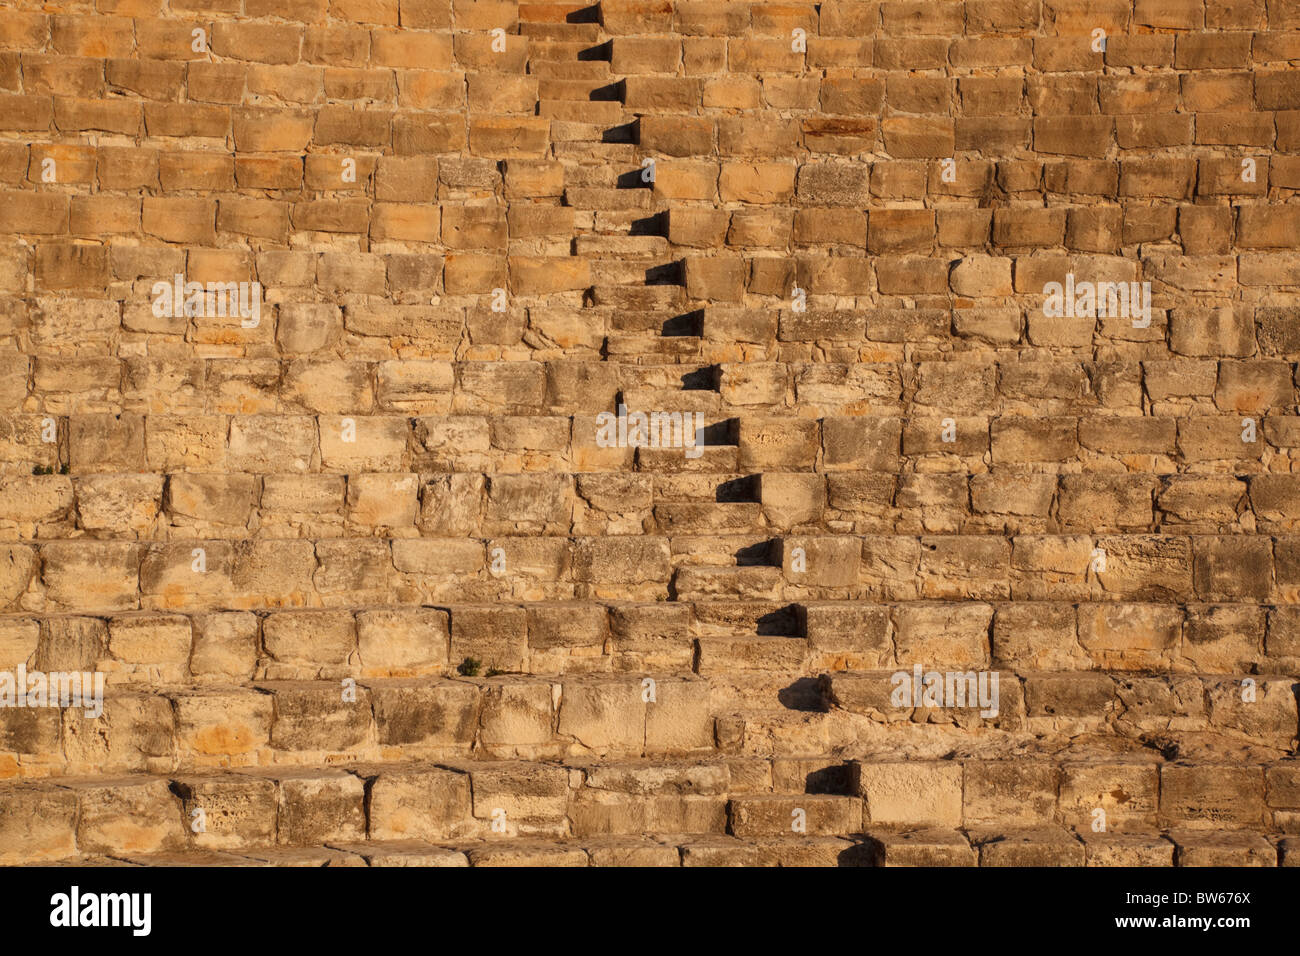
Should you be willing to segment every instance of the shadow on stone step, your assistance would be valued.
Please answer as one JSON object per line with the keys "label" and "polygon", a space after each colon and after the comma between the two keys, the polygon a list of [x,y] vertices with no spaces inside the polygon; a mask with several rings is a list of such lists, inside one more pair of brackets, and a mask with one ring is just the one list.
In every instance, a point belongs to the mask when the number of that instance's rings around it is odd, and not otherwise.
{"label": "shadow on stone step", "polygon": [[622,81],[593,89],[589,95],[589,100],[600,102],[621,101],[623,95],[622,90]]}
{"label": "shadow on stone step", "polygon": [[842,764],[828,766],[809,772],[805,777],[805,792],[811,794],[850,795],[851,782],[851,767],[847,762]]}
{"label": "shadow on stone step", "polygon": [[[683,391],[717,391],[720,383],[721,369],[717,366],[706,366],[684,373],[681,378]],[[699,314],[701,322],[703,315],[702,310]]]}
{"label": "shadow on stone step", "polygon": [[715,501],[721,503],[750,503],[759,501],[759,476],[753,475],[728,480],[720,483],[717,487],[715,493]]}
{"label": "shadow on stone step", "polygon": [[[819,679],[811,677],[800,677],[788,686],[779,690],[777,696],[779,702],[785,709],[803,712],[825,712],[826,706]],[[838,792],[846,792],[837,790],[811,790],[811,783],[815,773],[808,776],[809,793]]]}
{"label": "shadow on stone step", "polygon": [[[779,554],[779,539],[770,539],[742,547],[734,553],[737,566],[742,567],[751,566],[774,566],[779,565],[779,560],[773,562],[773,556]],[[782,632],[767,632],[770,633],[797,633],[793,629]]]}
{"label": "shadow on stone step", "polygon": [[644,180],[642,169],[633,169],[620,174],[616,178],[615,184],[618,189],[652,189],[652,184]]}
{"label": "shadow on stone step", "polygon": [[662,323],[660,334],[664,337],[698,337],[702,328],[703,316],[703,310],[673,316]]}
{"label": "shadow on stone step", "polygon": [[608,40],[594,46],[578,51],[577,58],[580,61],[610,61],[612,53],[612,42]]}
{"label": "shadow on stone step", "polygon": [[[645,285],[682,285],[682,268],[678,261],[656,265],[645,270]],[[702,311],[701,313],[700,332],[690,333],[696,335],[702,335]]]}
{"label": "shadow on stone step", "polygon": [[873,841],[867,841],[850,846],[836,856],[837,867],[875,867],[880,865],[882,855]]}
{"label": "shadow on stone step", "polygon": [[571,11],[565,17],[565,22],[570,23],[600,23],[599,15],[600,9],[599,3]]}
{"label": "shadow on stone step", "polygon": [[[799,620],[799,608],[795,605],[789,605],[783,608],[761,615],[757,619],[756,633],[761,636],[780,636],[801,635]],[[812,681],[820,688],[820,682],[819,678],[808,678]],[[822,693],[820,689],[817,692],[818,699],[822,699]]]}
{"label": "shadow on stone step", "polygon": [[629,236],[665,236],[667,232],[667,212],[660,212],[653,215],[632,220],[629,225]]}
{"label": "shadow on stone step", "polygon": [[601,132],[601,143],[635,143],[635,123],[630,122],[607,128]]}
{"label": "shadow on stone step", "polygon": [[739,419],[728,419],[705,426],[703,430],[703,444],[707,446],[720,445],[738,445],[738,439]]}

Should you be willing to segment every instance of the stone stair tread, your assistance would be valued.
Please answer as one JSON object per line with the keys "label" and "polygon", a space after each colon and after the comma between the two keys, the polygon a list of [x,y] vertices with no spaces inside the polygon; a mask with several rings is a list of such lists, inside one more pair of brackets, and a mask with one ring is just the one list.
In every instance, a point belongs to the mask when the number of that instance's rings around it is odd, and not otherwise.
{"label": "stone stair tread", "polygon": [[[711,420],[716,419],[722,405],[716,392],[696,389],[674,391],[667,389],[624,391],[623,397],[630,411],[645,411],[647,415],[654,411],[668,411],[686,413],[700,412]],[[699,435],[696,440],[702,444],[705,435]]]}
{"label": "stone stair tread", "polygon": [[609,79],[611,75],[609,61],[594,60],[539,59],[535,57],[530,64],[530,72],[542,77],[563,80]]}
{"label": "stone stair tread", "polygon": [[[584,99],[578,100],[544,99],[539,101],[539,110],[538,115],[556,122],[580,123],[594,126],[605,127],[617,124],[622,120],[623,112],[621,105],[617,101]],[[569,202],[570,205],[583,206],[581,202]]]}
{"label": "stone stair tread", "polygon": [[[564,191],[564,205],[585,210],[625,210],[648,211],[652,206],[652,199],[648,191],[639,188],[577,187],[566,187]],[[582,105],[603,105],[594,103]]]}
{"label": "stone stair tread", "polygon": [[601,31],[598,24],[590,23],[550,23],[523,21],[520,25],[521,34],[531,37],[580,42],[587,45],[593,45],[600,39]]}

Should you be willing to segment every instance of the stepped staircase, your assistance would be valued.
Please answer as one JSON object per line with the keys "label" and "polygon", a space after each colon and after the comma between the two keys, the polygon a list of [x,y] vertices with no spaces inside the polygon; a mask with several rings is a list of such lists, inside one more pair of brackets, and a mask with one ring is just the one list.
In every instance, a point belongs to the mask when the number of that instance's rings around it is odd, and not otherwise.
{"label": "stepped staircase", "polygon": [[[214,14],[172,3],[5,5],[0,14],[0,620],[0,671],[104,673],[103,714],[80,707],[0,707],[0,864],[238,866],[1300,866],[1300,465],[1296,464],[1300,294],[1300,16],[1293,6],[938,2],[603,0],[599,3],[239,1]],[[1042,289],[1070,273],[1082,281],[1151,281],[1152,322],[1044,316]],[[596,416],[619,408],[702,415],[699,451],[599,445]],[[180,273],[190,282],[260,282],[260,317],[157,314],[153,284]],[[997,678],[997,707],[897,701],[898,676],[917,669]]]}

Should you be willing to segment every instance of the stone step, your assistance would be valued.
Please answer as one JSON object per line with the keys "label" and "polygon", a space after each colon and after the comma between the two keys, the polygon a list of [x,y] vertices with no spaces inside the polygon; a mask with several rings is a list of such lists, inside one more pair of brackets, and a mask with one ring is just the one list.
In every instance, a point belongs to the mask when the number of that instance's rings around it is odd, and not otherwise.
{"label": "stone step", "polygon": [[[707,417],[704,421],[717,426],[721,404],[720,397],[712,390],[672,388],[649,389],[625,390],[621,398],[631,412],[644,410],[647,415],[654,411],[697,412]],[[697,443],[702,445],[706,442],[705,425],[701,424],[694,432],[687,432],[694,435]]]}
{"label": "stone step", "polygon": [[[679,567],[701,567],[772,566],[772,540],[767,534],[740,534],[722,535],[710,534],[699,536],[678,536],[670,541],[675,565]],[[710,600],[705,605],[710,614],[717,613],[713,609],[719,607],[731,608],[730,604],[713,604]],[[684,602],[699,619],[701,605]],[[743,501],[747,496],[742,488],[737,495],[723,497]],[[698,480],[700,475],[686,474],[678,480]]]}
{"label": "stone step", "polygon": [[560,22],[562,23],[520,21],[520,33],[531,38],[575,42],[581,43],[588,47],[595,45],[602,39],[602,32],[598,24],[588,23]]}
{"label": "stone step", "polygon": [[893,831],[868,825],[870,837],[867,842],[868,852],[875,865],[902,867],[971,867],[979,865],[979,854],[962,832],[954,829],[930,828]]}
{"label": "stone step", "polygon": [[698,638],[698,673],[710,677],[734,671],[758,670],[785,674],[800,673],[804,670],[808,652],[806,639],[796,636],[743,634],[731,636],[704,635]]}
{"label": "stone step", "polygon": [[[662,260],[666,257],[667,246],[666,240],[659,236],[591,236],[575,239],[574,250],[576,255],[594,259],[615,258],[621,260],[627,258],[634,259]],[[643,270],[644,266],[635,262],[634,268]]]}
{"label": "stone step", "polygon": [[[736,470],[738,458],[736,446],[724,443],[718,444],[706,444],[703,448],[703,454],[694,458],[686,457],[681,449],[638,448],[636,454],[637,471],[649,473],[700,473],[704,474]],[[708,442],[711,437],[706,430],[705,438]]]}
{"label": "stone step", "polygon": [[609,63],[609,46],[608,41],[572,39],[535,38],[530,40],[530,67],[549,62],[567,63],[573,61],[602,61]]}
{"label": "stone step", "polygon": [[529,65],[529,72],[545,79],[574,80],[601,80],[612,83],[609,60],[577,60],[553,59],[545,60],[534,58]]}
{"label": "stone step", "polygon": [[643,212],[652,209],[653,200],[649,191],[639,188],[566,187],[564,191],[564,201],[566,205],[583,210],[632,210]]}
{"label": "stone step", "polygon": [[[731,673],[719,668],[714,670],[709,678],[711,708],[715,714],[722,715],[777,706],[797,711],[816,712],[824,710],[825,706],[822,684],[816,677],[808,676],[804,667],[793,665],[787,670],[782,670],[778,659],[775,669],[748,670],[738,669]],[[722,639],[734,642],[732,646],[744,646],[741,642],[754,635],[719,635]],[[718,651],[719,645],[710,643],[712,638],[702,635],[699,646],[705,651]],[[800,638],[775,635],[775,639],[796,641]],[[704,661],[706,669],[711,661]],[[718,658],[715,652],[713,662]]]}
{"label": "stone step", "polygon": [[598,281],[604,284],[624,284],[634,287],[646,281],[648,277],[661,271],[665,266],[650,258],[634,259],[593,258],[589,263],[589,269],[592,281]]}
{"label": "stone step", "polygon": [[599,16],[599,5],[582,2],[561,3],[547,2],[521,2],[519,6],[519,19],[522,24],[597,23]]}
{"label": "stone step", "polygon": [[[559,122],[572,122],[604,127],[613,126],[623,121],[623,108],[621,103],[611,100],[593,100],[589,99],[577,100],[543,99],[539,102],[538,115]],[[570,205],[582,205],[577,202]],[[589,208],[606,208],[604,207],[585,207]]]}
{"label": "stone step", "polygon": [[654,516],[658,526],[673,534],[699,534],[712,532],[729,533],[757,528],[760,524],[761,506],[756,502],[665,502],[654,505]]}
{"label": "stone step", "polygon": [[687,501],[703,503],[742,502],[750,499],[756,483],[751,476],[734,473],[665,473],[652,476],[654,503]]}
{"label": "stone step", "polygon": [[[1035,828],[989,828],[970,832],[971,843],[978,850],[980,866],[1007,867],[1076,867],[1085,865],[1087,855],[1083,841],[1075,834],[1058,827],[1039,827]],[[1160,853],[1158,846],[1149,846],[1147,852]]]}
{"label": "stone step", "polygon": [[[624,389],[660,389],[674,392],[697,391],[713,391],[714,372],[712,367],[706,364],[700,364],[690,367],[678,363],[656,364],[646,363],[624,366],[620,371],[620,381]],[[647,317],[647,327],[653,328],[654,324],[649,319],[653,312],[636,313],[637,319],[636,326],[641,324],[640,317]],[[659,323],[672,320],[664,320],[660,313]]]}
{"label": "stone step", "polygon": [[668,284],[660,285],[649,285],[639,288],[629,288],[622,286],[604,286],[596,284],[590,290],[594,306],[609,307],[619,310],[629,310],[671,312],[665,319],[682,312],[686,300],[680,286]]}
{"label": "stone step", "polygon": [[[556,120],[551,122],[551,140],[556,159],[584,162],[602,158],[621,163],[629,161],[634,155],[631,127],[627,124],[611,125],[573,120]],[[586,208],[597,211],[622,208],[594,205]]]}
{"label": "stone step", "polygon": [[[287,338],[312,321],[332,331],[304,341],[299,355],[252,357],[253,348],[217,351],[186,342],[147,359],[130,355],[100,357],[74,381],[54,359],[39,356],[26,414],[5,414],[15,442],[45,414],[82,428],[105,423],[108,414],[216,414],[241,416],[343,412],[446,412],[454,395],[468,390],[491,356],[473,349],[485,343],[485,325],[506,320],[487,310],[483,298],[437,307],[397,306],[376,310],[285,300],[273,308]],[[820,359],[807,358],[808,343],[775,338],[763,323],[764,309],[721,311],[708,307],[659,316],[660,323],[690,321],[694,332],[722,355],[730,348],[746,359],[719,362],[719,372],[755,413],[772,417],[810,417],[785,403],[790,390],[825,416],[906,424],[908,441],[918,443],[943,414],[932,402],[925,381],[893,360],[858,361],[859,345],[823,349]],[[564,259],[625,257],[649,287],[623,291],[623,300],[653,296],[656,285],[669,288],[650,309],[629,305],[632,311],[658,311],[684,303],[678,288],[680,263],[662,232],[662,216],[648,212],[650,195],[634,174],[609,167],[569,166],[565,186],[572,203],[587,196],[605,216],[621,211],[638,229],[571,234],[578,211],[545,203],[520,204],[508,211],[477,212],[477,225],[513,239],[507,266],[519,270],[534,268],[536,258]],[[1029,417],[1022,398],[990,398],[977,420],[964,415],[957,425],[994,431],[994,447]],[[1139,486],[1166,493],[1194,476],[1070,475],[1072,495],[1107,484],[1128,498]],[[1232,476],[1259,484],[1259,498],[1295,482],[1293,474],[1257,474],[1240,462]],[[1218,414],[1152,416],[1166,433],[1229,421]],[[1041,408],[1054,418],[1083,420],[1098,408],[1095,397]],[[543,239],[563,246],[565,254],[523,256],[522,244]],[[928,376],[967,376],[959,362],[926,363]],[[1013,376],[1026,363],[989,361],[979,374]],[[364,351],[339,356],[337,337],[354,335],[367,340]],[[1296,416],[1272,415],[1265,420],[1272,427],[1287,427]],[[501,362],[534,361],[527,352],[505,352]],[[495,340],[501,345],[521,346],[517,336]],[[504,313],[523,324],[524,314],[516,308]],[[392,349],[388,340],[404,340],[408,345]],[[1151,524],[1150,507],[1137,524]],[[593,279],[592,286],[618,285]]]}
{"label": "stone step", "polygon": [[675,594],[679,600],[697,601],[716,598],[753,600],[776,599],[781,589],[781,573],[779,568],[751,566],[747,567],[682,567],[674,575]]}
{"label": "stone step", "polygon": [[[802,757],[809,754],[820,754],[853,756],[856,750],[864,747],[859,740],[860,729],[848,715],[833,711],[825,712],[813,709],[790,709],[781,704],[779,697],[762,707],[743,707],[728,713],[719,713],[716,718],[716,731],[719,748],[736,757],[768,759]],[[773,679],[784,678],[788,672],[774,665],[769,672]],[[902,748],[906,741],[890,741],[891,745]]]}
{"label": "stone step", "polygon": [[666,360],[676,357],[679,362],[697,364],[701,361],[701,341],[698,336],[687,335],[665,336],[653,334],[615,333],[607,336],[605,347],[607,355],[632,364],[661,364]]}
{"label": "stone step", "polygon": [[862,829],[862,801],[850,797],[822,794],[764,794],[733,797],[728,804],[729,833],[742,838],[809,835],[814,836],[846,836],[860,833]]}
{"label": "stone step", "polygon": [[571,813],[574,832],[579,835],[634,835],[648,832],[723,833],[726,825],[726,797],[730,784],[728,766],[722,762],[664,766],[645,764],[604,763],[586,769],[583,789],[577,792],[572,802]]}
{"label": "stone step", "polygon": [[[709,393],[716,395],[716,369],[707,363],[692,363],[672,362],[660,363],[647,362],[623,365],[620,370],[622,390],[656,390],[671,393]],[[666,319],[662,315],[648,312],[632,312],[611,320],[629,333],[641,333],[651,340],[657,338],[669,340],[686,337],[673,333],[690,331],[690,316],[678,316]]]}
{"label": "stone step", "polygon": [[[791,635],[803,636],[799,629],[798,608],[778,600],[756,601],[741,599],[715,599],[696,601],[689,606],[691,611],[690,622],[692,633],[702,636],[743,636],[761,634],[782,636]],[[740,552],[736,560],[736,567],[743,567],[756,561],[761,565],[766,546],[770,546],[770,542],[761,541]]]}
{"label": "stone step", "polygon": [[558,78],[544,77],[539,80],[538,95],[540,100],[585,101],[619,101],[619,90],[617,84],[612,82],[606,71],[602,74],[578,78]]}
{"label": "stone step", "polygon": [[[666,314],[663,309],[627,309],[613,311],[608,317],[607,329],[614,332],[647,334],[660,336],[681,334],[697,327],[697,322],[691,314],[679,315]],[[680,377],[684,374],[683,370],[674,366],[665,366],[663,385],[680,388],[685,386]],[[644,376],[643,365],[625,363],[619,363],[620,375]],[[702,373],[702,369],[713,369],[710,365],[701,364],[696,371]],[[710,373],[710,382],[716,377],[716,373]]]}

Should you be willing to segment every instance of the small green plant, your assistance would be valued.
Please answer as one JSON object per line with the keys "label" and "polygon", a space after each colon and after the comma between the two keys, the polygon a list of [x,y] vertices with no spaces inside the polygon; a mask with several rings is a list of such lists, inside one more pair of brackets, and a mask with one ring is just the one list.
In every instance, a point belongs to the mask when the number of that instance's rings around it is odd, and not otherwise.
{"label": "small green plant", "polygon": [[487,671],[485,676],[489,678],[502,675],[508,672],[491,666]]}
{"label": "small green plant", "polygon": [[33,475],[50,475],[54,473],[51,466],[36,465],[33,469]]}
{"label": "small green plant", "polygon": [[65,475],[69,474],[70,470],[69,464],[65,463],[60,466],[59,473],[61,475]]}
{"label": "small green plant", "polygon": [[458,671],[462,676],[473,677],[478,676],[483,662],[473,657],[466,657],[458,667]]}

